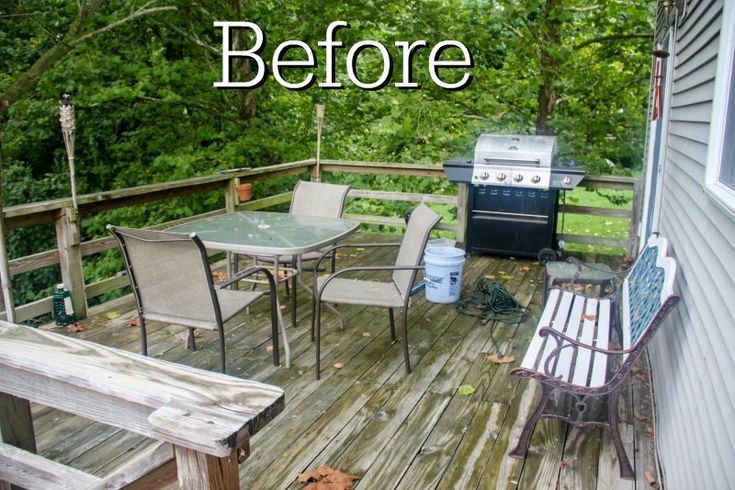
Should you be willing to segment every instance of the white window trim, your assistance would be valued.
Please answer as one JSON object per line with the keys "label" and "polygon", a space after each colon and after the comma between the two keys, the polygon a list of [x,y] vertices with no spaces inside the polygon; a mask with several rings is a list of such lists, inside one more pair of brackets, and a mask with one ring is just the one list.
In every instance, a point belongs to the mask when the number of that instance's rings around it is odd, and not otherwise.
{"label": "white window trim", "polygon": [[724,134],[727,120],[728,106],[735,106],[735,100],[728,100],[733,72],[733,62],[735,55],[735,29],[725,27],[735,25],[735,1],[725,1],[721,18],[720,41],[712,111],[705,178],[705,190],[719,203],[723,205],[730,212],[735,214],[735,191],[719,182],[720,169],[722,161],[722,154],[725,140],[728,136]]}

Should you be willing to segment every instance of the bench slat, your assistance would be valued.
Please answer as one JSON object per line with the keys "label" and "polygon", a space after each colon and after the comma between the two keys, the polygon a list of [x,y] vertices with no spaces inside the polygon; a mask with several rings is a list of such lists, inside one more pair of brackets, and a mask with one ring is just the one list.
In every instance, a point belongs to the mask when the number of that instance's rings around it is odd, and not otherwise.
{"label": "bench slat", "polygon": [[[534,335],[521,364],[522,367],[533,370],[538,359],[538,355],[543,345],[544,339],[537,335]],[[546,304],[538,324],[540,326],[549,326],[560,294],[560,289],[552,289],[549,294]]]}
{"label": "bench slat", "polygon": [[[568,317],[566,329],[563,333],[572,338],[577,339],[580,325],[582,321],[582,316],[585,306],[586,298],[580,295],[575,295],[571,312]],[[565,348],[560,352],[555,373],[556,378],[560,377],[565,381],[569,381],[574,351],[570,348]]]}
{"label": "bench slat", "polygon": [[[553,329],[563,333],[565,329],[574,297],[573,293],[568,291],[564,291],[559,302],[557,310],[551,325]],[[556,341],[547,337],[544,350],[539,362],[538,371],[543,373],[545,360],[548,358],[557,345]],[[550,366],[553,373],[554,366]]]}
{"label": "bench slat", "polygon": [[[595,342],[595,346],[604,349],[608,349],[610,332],[610,300],[606,301],[601,301],[597,321],[597,334]],[[589,387],[596,387],[604,385],[606,380],[608,356],[602,353],[594,353],[593,366]]]}
{"label": "bench slat", "polygon": [[31,490],[76,490],[89,488],[101,482],[100,478],[94,476],[7,444],[0,443],[0,481],[6,481],[14,485]]}
{"label": "bench slat", "polygon": [[[591,351],[587,349],[579,349],[572,379],[572,383],[578,385],[583,386],[587,385],[590,367]],[[584,319],[582,330],[579,341],[588,345],[592,345],[594,338],[596,320]],[[587,301],[585,313],[590,318],[598,316],[598,299],[591,298]]]}

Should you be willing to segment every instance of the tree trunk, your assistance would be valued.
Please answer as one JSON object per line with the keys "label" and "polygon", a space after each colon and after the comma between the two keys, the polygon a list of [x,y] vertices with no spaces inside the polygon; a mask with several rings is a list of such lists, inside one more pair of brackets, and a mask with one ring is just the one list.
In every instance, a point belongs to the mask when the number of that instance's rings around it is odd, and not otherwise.
{"label": "tree trunk", "polygon": [[558,97],[557,86],[559,71],[561,64],[560,54],[561,40],[561,31],[562,23],[558,16],[563,9],[563,0],[546,0],[544,15],[539,34],[541,39],[539,47],[539,67],[541,82],[537,98],[538,108],[536,122],[536,135],[553,135],[554,131],[549,123],[553,118]]}
{"label": "tree trunk", "polygon": [[61,41],[54,45],[46,51],[34,62],[32,66],[17,78],[0,96],[0,117],[17,101],[31,91],[44,73],[74,48],[74,40],[81,36],[90,20],[101,4],[102,0],[96,0],[85,2],[79,2],[80,10]]}
{"label": "tree trunk", "polygon": [[[244,119],[248,120],[255,117],[257,108],[256,101],[256,93],[255,89],[238,89],[239,110],[240,116]],[[252,78],[252,67],[249,59],[241,59],[234,64],[233,71],[236,81],[245,81]],[[233,38],[233,49],[238,50],[246,50],[248,42],[245,29],[237,29]],[[230,0],[230,6],[235,12],[235,18],[239,19],[243,18],[243,6],[241,0]]]}

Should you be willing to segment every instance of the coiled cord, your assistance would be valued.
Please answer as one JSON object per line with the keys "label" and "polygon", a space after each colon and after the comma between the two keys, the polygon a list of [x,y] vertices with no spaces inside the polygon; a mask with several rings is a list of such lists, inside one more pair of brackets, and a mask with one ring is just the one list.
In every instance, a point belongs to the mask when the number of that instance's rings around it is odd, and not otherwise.
{"label": "coiled cord", "polygon": [[496,282],[481,278],[474,287],[469,298],[461,299],[456,306],[456,311],[463,315],[478,317],[482,325],[495,320],[507,323],[516,323],[524,321],[527,315],[527,308],[523,307],[504,287]]}

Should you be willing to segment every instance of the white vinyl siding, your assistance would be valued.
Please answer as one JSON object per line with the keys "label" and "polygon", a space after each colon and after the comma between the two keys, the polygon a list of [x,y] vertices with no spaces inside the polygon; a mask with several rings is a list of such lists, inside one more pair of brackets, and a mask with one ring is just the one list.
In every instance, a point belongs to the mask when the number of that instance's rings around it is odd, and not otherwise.
{"label": "white vinyl siding", "polygon": [[653,341],[650,350],[657,417],[657,442],[667,489],[686,489],[699,488],[718,489],[735,488],[735,326],[735,218],[706,189],[706,175],[720,41],[723,0],[702,0],[688,2],[686,18],[680,23],[675,46],[671,120],[668,141],[666,169],[663,181],[660,232],[670,239],[672,253],[679,265],[676,288],[683,299]]}

